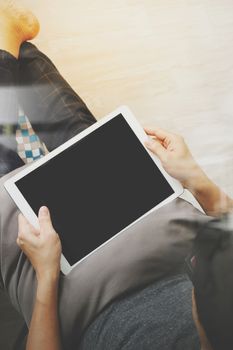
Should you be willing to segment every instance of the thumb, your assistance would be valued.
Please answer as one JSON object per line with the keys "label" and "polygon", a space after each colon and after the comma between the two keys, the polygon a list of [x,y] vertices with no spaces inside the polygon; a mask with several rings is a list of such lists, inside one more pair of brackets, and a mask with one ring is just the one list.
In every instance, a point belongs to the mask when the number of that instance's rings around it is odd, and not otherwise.
{"label": "thumb", "polygon": [[146,147],[156,155],[158,156],[160,160],[163,160],[166,154],[166,150],[158,140],[151,139],[151,140],[145,142]]}
{"label": "thumb", "polygon": [[49,209],[46,207],[44,206],[40,208],[39,213],[39,223],[42,235],[44,233],[48,233],[54,231],[54,230],[51,219]]}

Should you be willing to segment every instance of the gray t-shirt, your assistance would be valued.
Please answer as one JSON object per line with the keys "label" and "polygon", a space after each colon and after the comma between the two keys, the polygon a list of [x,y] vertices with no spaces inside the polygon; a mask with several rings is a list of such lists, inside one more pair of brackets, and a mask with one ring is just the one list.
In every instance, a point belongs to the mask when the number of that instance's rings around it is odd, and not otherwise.
{"label": "gray t-shirt", "polygon": [[151,285],[144,289],[116,301],[106,308],[95,320],[86,331],[81,343],[80,350],[172,350],[200,350],[200,345],[197,332],[192,317],[192,302],[191,298],[192,284],[185,275],[179,275],[164,279]]}

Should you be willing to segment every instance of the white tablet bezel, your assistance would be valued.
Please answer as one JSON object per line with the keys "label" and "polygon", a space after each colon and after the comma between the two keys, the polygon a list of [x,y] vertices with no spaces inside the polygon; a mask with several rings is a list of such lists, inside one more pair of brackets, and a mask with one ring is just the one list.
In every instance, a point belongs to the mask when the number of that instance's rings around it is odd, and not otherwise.
{"label": "white tablet bezel", "polygon": [[152,158],[159,169],[174,191],[174,193],[166,199],[129,225],[93,251],[73,265],[71,266],[63,255],[61,259],[61,269],[64,274],[68,274],[75,266],[85,259],[91,254],[116,237],[129,227],[134,224],[153,211],[158,209],[180,196],[183,192],[183,188],[180,183],[169,175],[167,173],[163,168],[159,159],[145,147],[144,142],[149,138],[142,127],[136,119],[128,107],[122,106],[83,131],[66,142],[42,158],[22,170],[4,183],[6,189],[22,213],[34,227],[39,228],[38,219],[33,210],[15,184],[19,180],[51,159],[71,146],[78,141],[83,138],[109,121],[120,114],[123,116],[145,149],[145,150]]}

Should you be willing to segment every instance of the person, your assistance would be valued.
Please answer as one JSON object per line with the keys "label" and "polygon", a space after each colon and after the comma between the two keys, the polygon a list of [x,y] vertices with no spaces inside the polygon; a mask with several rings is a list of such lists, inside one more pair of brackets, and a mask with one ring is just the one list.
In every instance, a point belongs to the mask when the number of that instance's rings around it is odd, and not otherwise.
{"label": "person", "polygon": [[[60,274],[60,265],[61,246],[58,234],[54,230],[48,208],[42,207],[39,213],[40,230],[35,230],[22,215],[19,216],[18,235],[16,221],[19,212],[4,189],[3,183],[12,173],[0,180],[0,199],[3,204],[0,209],[1,226],[0,267],[0,283],[7,292],[14,306],[20,311],[29,327],[27,349],[57,349],[61,348],[110,349],[148,349],[155,348],[172,349],[175,340],[178,349],[191,348],[198,348],[199,344],[191,313],[191,284],[183,274],[183,260],[192,247],[193,242],[197,234],[194,222],[200,226],[213,221],[212,217],[204,215],[183,200],[179,199],[143,220],[135,227],[128,229],[125,234],[104,247],[76,268],[67,277]],[[73,91],[60,75],[51,61],[34,46],[25,41],[32,38],[38,32],[38,23],[32,15],[14,7],[4,7],[1,16],[2,30],[0,36],[0,84],[11,88],[6,90],[7,98],[1,99],[1,114],[17,115],[15,87],[18,83],[32,87],[33,89],[18,92],[18,98],[29,116],[38,115],[46,119],[48,132],[55,126],[56,133],[50,133],[48,149],[52,149],[95,122],[95,119],[84,103]],[[166,170],[183,183],[184,187],[192,191],[208,215],[218,215],[228,211],[232,206],[232,200],[211,182],[195,162],[183,140],[178,136],[157,128],[145,130],[151,138],[151,143],[147,145],[150,150],[157,154]],[[127,316],[116,323],[110,321],[116,306],[127,304],[133,312],[137,314],[136,302],[139,307],[146,296],[146,300],[158,308],[154,316],[156,327],[149,327],[147,321],[144,326],[152,337],[137,337],[139,328],[129,332],[134,338],[123,341],[124,332],[122,328],[129,331],[122,320],[128,321]],[[114,329],[97,339],[98,324],[103,331],[103,319],[107,328],[114,324]],[[142,308],[141,317],[151,314]],[[181,316],[179,326],[176,312]],[[171,305],[166,304],[171,298]]]}
{"label": "person", "polygon": [[[114,303],[103,312],[90,326],[80,345],[79,349],[160,349],[182,349],[186,348],[197,349],[199,345],[195,337],[187,336],[172,347],[166,345],[167,339],[159,340],[162,336],[161,329],[167,327],[171,333],[169,317],[173,323],[177,316],[175,307],[172,308],[173,315],[164,314],[169,319],[166,323],[152,315],[153,321],[157,321],[152,329],[148,319],[151,315],[148,307],[140,313],[141,322],[138,330],[136,326],[138,322],[132,321],[131,317],[137,317],[137,308],[140,309],[148,303],[153,303],[152,313],[156,312],[157,303],[161,301],[161,297],[148,293],[151,287],[141,291],[117,301],[113,310]],[[210,298],[214,298],[216,305],[221,308],[224,304],[223,299],[226,295],[214,289],[210,292],[206,292],[206,285],[203,285],[203,277],[207,284],[217,280],[219,285],[223,283],[224,287],[231,286],[230,292],[233,286],[231,279],[229,279],[231,262],[233,258],[233,231],[227,232],[226,228],[217,227],[216,223],[222,220],[217,220],[197,228],[202,234],[197,236],[196,243],[198,247],[196,258],[200,265],[195,267],[194,279],[195,292],[192,293],[193,303],[193,315],[200,337],[202,349],[211,350],[212,348],[199,320],[199,313],[208,332],[208,336],[215,345],[212,349],[232,349],[233,339],[227,310],[225,307],[223,316],[224,328],[219,326],[219,322],[216,320],[215,331],[210,327],[211,322],[208,318],[208,313],[212,314],[214,321],[217,315],[212,311],[214,306]],[[51,308],[49,313],[51,318],[40,318],[40,302],[36,302],[29,334],[29,345],[32,338],[32,344],[40,344],[42,336],[36,332],[39,324],[44,323],[45,329],[49,328],[51,333],[42,333],[50,343],[47,349],[59,349],[54,340],[59,340],[59,327],[53,330],[53,335],[49,325],[56,325],[57,317],[54,297],[57,293],[57,285],[59,273],[61,248],[59,238],[53,228],[48,209],[43,207],[39,214],[41,229],[38,233],[21,214],[19,218],[19,235],[17,241],[33,265],[38,276],[38,300],[45,298]],[[215,216],[228,211],[232,206],[232,200],[224,194],[219,192],[214,184],[209,196],[208,187],[203,187],[203,181],[208,179],[194,161],[183,140],[176,135],[160,130],[154,131],[146,129],[148,133],[160,137],[166,137],[166,145],[162,145],[156,140],[147,146],[157,154],[160,153],[161,160],[170,156],[171,149],[173,154],[169,162],[170,174],[175,171],[179,180],[185,182],[190,178],[190,189],[200,194],[199,201],[207,211],[211,211]],[[177,282],[176,277],[174,286],[166,284],[166,289],[173,293],[173,299],[180,306],[177,298],[182,298],[179,287],[177,292]],[[183,171],[177,173],[178,168],[182,169],[181,165],[183,161],[185,170],[190,165],[195,175],[196,187],[190,176],[186,177]],[[57,277],[48,279],[52,285],[46,282],[44,287],[40,285],[40,277],[46,275],[46,271]],[[214,262],[210,262],[208,256],[208,250],[213,251],[214,246]],[[125,316],[125,312],[128,319],[129,325],[119,323]],[[141,292],[147,300],[141,303],[138,297]],[[183,323],[188,320],[185,316],[182,322],[183,327],[181,333],[187,331]],[[201,188],[205,191],[207,196],[202,197],[203,193],[198,185],[201,178]],[[231,296],[228,292],[227,306],[231,305]],[[217,269],[217,262],[221,262],[222,269]],[[228,270],[225,279],[220,275]],[[196,298],[200,309],[197,314]],[[129,329],[134,330],[134,334],[129,335]],[[211,272],[207,268],[208,263],[212,267]],[[168,281],[175,281],[172,276]],[[123,343],[126,337],[128,344]],[[224,248],[220,248],[223,244],[220,240],[224,242]],[[133,300],[138,298],[138,304]],[[44,316],[48,310],[41,313]],[[145,338],[150,336],[150,342]],[[224,257],[227,252],[229,258]],[[191,294],[189,302],[191,308]],[[202,263],[205,256],[206,262]],[[51,292],[46,292],[48,287]],[[230,320],[232,319],[230,310]],[[174,167],[170,166],[173,162]]]}

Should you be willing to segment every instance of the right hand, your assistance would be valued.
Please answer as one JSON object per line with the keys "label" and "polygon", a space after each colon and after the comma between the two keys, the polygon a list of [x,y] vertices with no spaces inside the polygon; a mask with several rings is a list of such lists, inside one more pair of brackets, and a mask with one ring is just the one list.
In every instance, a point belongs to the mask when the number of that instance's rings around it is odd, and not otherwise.
{"label": "right hand", "polygon": [[22,250],[28,258],[33,266],[35,270],[37,277],[38,281],[45,280],[58,279],[60,271],[60,265],[61,253],[62,249],[60,239],[58,235],[55,231],[53,227],[49,211],[47,207],[42,207],[39,212],[39,221],[40,229],[36,230],[25,218],[21,213],[19,216],[19,230],[18,234],[17,243]]}
{"label": "right hand", "polygon": [[195,184],[204,174],[199,166],[194,159],[185,142],[183,138],[179,135],[171,133],[159,128],[151,129],[145,128],[144,130],[151,139],[145,144],[149,150],[155,154],[160,160],[163,166],[167,173],[181,182],[184,188],[189,188],[195,186]]}

